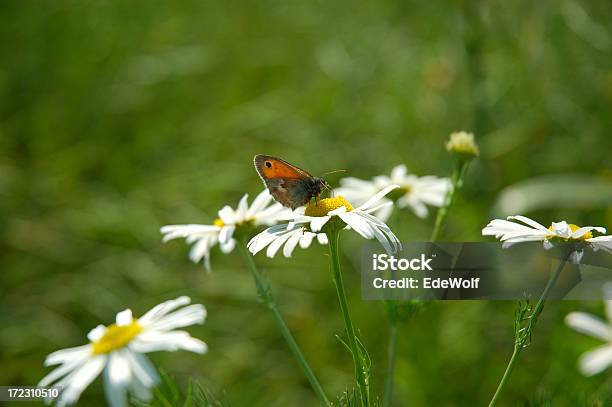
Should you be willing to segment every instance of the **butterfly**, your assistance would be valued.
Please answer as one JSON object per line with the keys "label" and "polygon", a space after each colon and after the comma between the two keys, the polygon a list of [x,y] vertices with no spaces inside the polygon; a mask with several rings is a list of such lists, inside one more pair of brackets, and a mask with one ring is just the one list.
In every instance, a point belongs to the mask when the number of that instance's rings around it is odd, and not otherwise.
{"label": "butterfly", "polygon": [[322,178],[314,177],[306,171],[299,168],[281,159],[272,156],[264,155],[256,155],[254,158],[254,166],[260,177],[269,191],[276,201],[287,207],[293,209],[306,204],[313,198],[318,198],[323,189],[330,189],[329,184]]}

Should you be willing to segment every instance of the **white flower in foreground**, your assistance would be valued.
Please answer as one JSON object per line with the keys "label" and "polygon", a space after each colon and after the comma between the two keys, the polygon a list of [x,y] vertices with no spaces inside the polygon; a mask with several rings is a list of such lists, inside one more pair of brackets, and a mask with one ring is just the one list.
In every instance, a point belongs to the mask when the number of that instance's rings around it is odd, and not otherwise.
{"label": "white flower in foreground", "polygon": [[[390,255],[401,249],[400,241],[386,224],[371,214],[386,205],[393,205],[389,201],[384,199],[385,195],[399,186],[394,185],[386,188],[376,194],[359,207],[355,208],[342,196],[322,199],[308,205],[303,213],[293,212],[288,224],[280,224],[267,229],[256,236],[247,244],[251,254],[256,254],[267,246],[267,257],[273,257],[280,247],[284,245],[283,254],[289,258],[294,248],[304,240],[311,241],[315,234],[320,232],[329,221],[341,221],[346,228],[350,228],[366,239],[376,238]],[[321,243],[327,241],[320,238]]]}
{"label": "white flower in foreground", "polygon": [[[543,242],[544,248],[549,249],[553,247],[555,242],[571,242],[584,244],[595,250],[603,249],[612,252],[612,235],[600,236],[594,237],[592,232],[606,233],[606,229],[602,227],[598,227],[590,226],[582,227],[562,221],[560,222],[553,222],[548,228],[533,220],[524,216],[509,216],[507,220],[497,219],[492,220],[482,231],[483,236],[494,236],[504,243],[504,247],[508,247],[515,243],[526,242],[539,241]],[[582,256],[582,250],[577,250],[572,255],[571,262],[578,263]]]}
{"label": "white flower in foreground", "polygon": [[[393,193],[399,195],[396,203],[399,208],[409,207],[418,217],[423,218],[427,217],[428,213],[427,205],[438,207],[442,206],[446,195],[451,185],[450,179],[433,176],[419,177],[413,174],[409,174],[405,165],[397,165],[391,172],[389,176],[385,175],[377,176],[370,181],[363,180],[352,177],[345,178],[340,180],[341,187],[334,191],[354,204],[359,205],[364,203],[375,194],[392,185],[399,185],[399,189]],[[382,220],[387,221],[394,206],[388,205],[380,209],[375,215]],[[391,202],[390,198],[385,198],[380,202]]]}
{"label": "white flower in foreground", "polygon": [[129,308],[117,314],[116,323],[108,326],[99,325],[88,333],[89,344],[57,351],[47,356],[45,366],[60,365],[41,380],[37,386],[58,386],[63,389],[57,401],[57,407],[74,404],[84,390],[99,374],[103,372],[105,393],[108,403],[113,407],[126,405],[126,393],[129,391],[141,400],[146,401],[151,398],[151,389],[159,380],[158,374],[144,353],[164,350],[173,351],[181,349],[203,354],[207,349],[206,344],[198,339],[191,337],[187,332],[175,329],[205,322],[206,310],[202,304],[194,304],[175,310],[190,303],[189,297],[184,296],[164,302],[156,306],[139,318],[134,318]]}
{"label": "white flower in foreground", "polygon": [[[608,323],[590,314],[582,312],[573,312],[567,315],[565,319],[566,324],[577,331],[601,340],[607,343],[606,344],[583,354],[579,360],[579,367],[582,373],[586,376],[591,376],[601,372],[608,368],[612,363],[612,299],[604,301]],[[606,284],[607,298],[612,298],[612,288],[610,284]]]}
{"label": "white flower in foreground", "polygon": [[237,241],[233,238],[236,227],[245,226],[251,226],[270,225],[276,223],[282,214],[290,211],[277,202],[270,205],[272,198],[268,191],[264,189],[255,199],[249,208],[247,201],[248,194],[244,195],[240,201],[236,210],[227,205],[218,211],[218,218],[214,220],[213,225],[192,224],[163,226],[160,230],[164,235],[163,242],[178,238],[185,238],[188,244],[195,243],[188,256],[196,264],[203,259],[206,270],[210,271],[210,250],[218,243],[223,253],[230,253],[234,248]]}

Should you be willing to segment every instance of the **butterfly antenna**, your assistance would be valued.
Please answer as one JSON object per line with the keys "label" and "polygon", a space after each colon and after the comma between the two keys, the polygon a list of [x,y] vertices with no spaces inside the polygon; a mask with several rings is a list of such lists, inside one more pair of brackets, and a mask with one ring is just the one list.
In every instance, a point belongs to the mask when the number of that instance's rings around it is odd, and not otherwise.
{"label": "butterfly antenna", "polygon": [[347,170],[345,169],[339,169],[341,170],[337,170],[326,172],[322,175],[327,175],[335,173],[347,172]]}
{"label": "butterfly antenna", "polygon": [[324,186],[324,188],[328,190],[330,193],[330,197],[334,197],[334,191],[333,189],[329,184],[325,183]]}

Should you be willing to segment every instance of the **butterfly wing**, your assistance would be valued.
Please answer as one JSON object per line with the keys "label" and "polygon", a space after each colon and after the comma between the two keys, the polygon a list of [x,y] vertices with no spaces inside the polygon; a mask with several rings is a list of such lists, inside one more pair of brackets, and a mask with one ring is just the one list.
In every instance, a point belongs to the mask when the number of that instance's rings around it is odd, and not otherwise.
{"label": "butterfly wing", "polygon": [[279,158],[266,155],[256,155],[254,158],[254,165],[259,175],[264,182],[268,179],[280,178],[289,179],[308,179],[313,177],[309,173]]}
{"label": "butterfly wing", "polygon": [[292,210],[308,203],[313,196],[313,192],[309,187],[309,181],[306,181],[298,179],[290,179],[276,178],[265,181],[267,187],[271,194],[277,202],[281,203],[283,206],[291,208]]}
{"label": "butterfly wing", "polygon": [[308,202],[312,196],[309,186],[313,178],[309,173],[281,159],[272,156],[264,155],[256,155],[254,158],[254,165],[260,177],[263,181],[273,197],[284,206],[294,209]]}

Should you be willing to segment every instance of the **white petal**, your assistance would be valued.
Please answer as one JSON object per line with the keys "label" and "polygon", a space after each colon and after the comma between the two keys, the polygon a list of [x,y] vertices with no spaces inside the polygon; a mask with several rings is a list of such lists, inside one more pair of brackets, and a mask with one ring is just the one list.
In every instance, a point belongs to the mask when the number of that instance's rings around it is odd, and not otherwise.
{"label": "white petal", "polygon": [[72,372],[83,364],[88,360],[88,356],[84,356],[81,358],[72,360],[64,363],[60,366],[54,369],[42,379],[40,381],[36,386],[45,387]]}
{"label": "white petal", "polygon": [[376,205],[379,201],[389,193],[395,189],[399,188],[399,185],[390,185],[379,192],[363,204],[357,208],[363,211],[367,210],[371,207]]}
{"label": "white petal", "polygon": [[92,342],[94,342],[98,340],[103,336],[107,329],[104,325],[100,324],[95,328],[93,329],[87,334],[87,338]]}
{"label": "white petal", "polygon": [[340,215],[340,218],[356,232],[360,235],[366,239],[373,239],[375,236],[371,226],[367,221],[367,220],[357,215],[353,212],[345,213]]}
{"label": "white petal", "polygon": [[337,197],[339,196],[343,197],[354,206],[362,205],[365,202],[379,190],[375,185],[370,182],[362,181],[367,184],[364,189],[358,186],[350,187],[351,186],[336,188],[335,187],[333,195]]}
{"label": "white petal", "polygon": [[120,312],[116,315],[116,324],[119,326],[123,326],[128,325],[133,322],[132,321],[133,319],[132,312],[129,308],[125,310]]}
{"label": "white petal", "polygon": [[342,213],[348,212],[346,206],[341,206],[337,208],[328,212],[327,215],[330,216],[336,216]]}
{"label": "white petal", "polygon": [[520,225],[516,223],[505,220],[499,219],[494,219],[488,223],[486,227],[482,231],[482,235],[486,236],[491,235],[495,236],[498,238],[504,234],[510,232],[515,231],[519,231],[534,230],[523,225]]}
{"label": "white petal", "polygon": [[552,222],[551,227],[552,225],[553,232],[555,235],[564,238],[570,238],[572,234],[572,231],[569,225],[566,221],[563,221],[559,222]]}
{"label": "white petal", "polygon": [[263,191],[259,193],[252,203],[250,207],[247,212],[247,217],[254,217],[258,213],[262,211],[268,204],[272,198],[268,190],[264,189]]}
{"label": "white petal", "polygon": [[492,235],[503,241],[508,240],[516,242],[519,241],[538,241],[543,240],[553,232],[539,230],[517,223],[499,219],[493,219],[482,231],[482,236]]}
{"label": "white petal", "polygon": [[304,232],[301,237],[299,241],[299,244],[302,249],[305,249],[309,247],[313,239],[317,234],[310,232]]}
{"label": "white petal", "polygon": [[142,326],[146,326],[158,321],[163,317],[172,311],[182,306],[189,304],[192,300],[187,296],[182,296],[172,300],[166,301],[157,305],[143,315],[138,321]]}
{"label": "white petal", "polygon": [[425,204],[420,201],[414,197],[403,197],[398,200],[398,206],[401,208],[408,206],[412,209],[416,216],[422,219],[426,218],[428,215],[428,210]]}
{"label": "white petal", "polygon": [[597,236],[599,237],[589,238],[591,239],[586,239],[586,241],[591,243],[591,246],[595,252],[599,250],[602,249],[608,252],[612,253],[612,236]]}
{"label": "white petal", "polygon": [[160,330],[170,330],[181,327],[184,327],[196,324],[202,324],[206,317],[206,310],[204,306],[200,304],[193,304],[161,317],[154,322],[146,325],[147,329]]}
{"label": "white petal", "polygon": [[535,229],[545,232],[550,233],[550,230],[534,220],[531,219],[527,217],[519,215],[515,215],[517,216],[510,216],[507,218],[508,220],[515,219],[520,221],[530,226]]}
{"label": "white petal", "polygon": [[227,254],[228,253],[232,252],[235,247],[236,243],[236,241],[235,239],[231,239],[227,241],[226,242],[220,243],[220,247],[223,253]]}
{"label": "white petal", "polygon": [[402,247],[401,243],[397,237],[386,224],[372,215],[365,213],[361,213],[361,216],[367,218],[369,222],[376,226],[378,230],[384,234],[392,246],[392,253],[399,251]]}
{"label": "white petal", "polygon": [[[130,352],[134,359],[131,363],[131,367],[133,376],[129,386],[129,390],[135,397],[137,399],[143,402],[149,402],[152,398],[152,393],[151,389],[159,380],[157,374],[148,361],[146,357],[135,352]],[[152,368],[154,376],[150,376],[150,374],[146,372],[142,375],[142,370],[143,366],[142,363],[136,360],[140,358]],[[150,378],[153,377],[158,378],[150,385]],[[142,381],[146,379],[146,383]]]}
{"label": "white petal", "polygon": [[[135,396],[139,400],[144,402],[149,401],[152,397],[151,387],[155,386],[159,381],[159,376],[151,364],[146,357],[130,350],[126,350],[124,353],[125,360],[129,363],[129,368],[131,372],[131,378],[127,387]],[[117,399],[114,403],[121,403],[126,390],[126,386],[121,386],[113,383],[108,379],[106,379],[105,390],[112,391]],[[111,394],[109,398],[114,396]],[[122,397],[116,397],[120,395]]]}
{"label": "white petal", "polygon": [[605,341],[612,341],[612,327],[599,319],[589,314],[581,312],[572,312],[566,316],[565,320],[566,324],[577,331]]}
{"label": "white petal", "polygon": [[226,225],[228,225],[235,224],[237,218],[236,213],[230,206],[226,205],[222,209],[218,211],[218,215],[222,222]]}
{"label": "white petal", "polygon": [[190,259],[195,263],[197,263],[203,258],[209,258],[211,248],[218,242],[217,235],[211,235],[200,239],[195,244],[192,248],[189,254]]}
{"label": "white petal", "polygon": [[253,221],[256,226],[261,225],[271,225],[277,222],[285,221],[293,217],[291,209],[283,207],[280,203],[274,203],[267,208],[253,215]]}
{"label": "white petal", "polygon": [[69,348],[56,351],[48,355],[45,360],[45,366],[49,366],[81,359],[85,356],[88,356],[91,352],[91,344],[75,347]]}
{"label": "white petal", "polygon": [[223,243],[227,242],[231,239],[235,229],[235,225],[229,225],[221,228],[221,230],[219,234],[219,242],[223,244]]}
{"label": "white petal", "polygon": [[263,249],[278,237],[288,232],[287,230],[288,224],[280,224],[268,228],[252,238],[248,243],[247,247],[252,254],[254,255]]}
{"label": "white petal", "polygon": [[288,258],[292,256],[291,255],[293,251],[299,242],[303,235],[303,231],[300,231],[300,232],[292,234],[290,238],[289,238],[284,246],[283,251],[283,255]]}
{"label": "white petal", "polygon": [[373,182],[364,180],[354,177],[347,177],[340,179],[339,183],[343,187],[348,187],[352,189],[366,189],[370,190],[373,188],[372,183]]}
{"label": "white petal", "polygon": [[400,164],[393,168],[391,172],[390,177],[393,182],[397,182],[398,180],[402,180],[406,175],[408,172],[407,168],[404,164]]}
{"label": "white petal", "polygon": [[[384,198],[380,200],[380,204],[371,207],[366,210],[359,210],[366,213],[378,213],[382,212],[385,208],[389,208],[389,215],[391,211],[393,206],[393,202],[385,198]],[[383,218],[377,215],[378,219],[383,219]]]}
{"label": "white petal", "polygon": [[183,331],[160,332],[156,331],[149,331],[141,334],[130,343],[130,349],[140,353],[145,353],[164,350],[167,351],[175,351],[181,349],[191,351],[197,353],[205,353],[207,349],[206,344],[198,339],[191,337],[187,332]]}
{"label": "white petal", "polygon": [[349,202],[362,203],[378,191],[379,189],[374,182],[351,177],[340,179],[341,188],[335,188],[334,192],[336,196],[344,196]]}
{"label": "white petal", "polygon": [[599,232],[600,233],[605,233],[606,229],[601,227],[585,226],[586,227],[581,227],[579,228],[575,231],[571,233],[571,237],[574,239],[578,239],[582,237],[593,230],[595,230]]}
{"label": "white petal", "polygon": [[123,349],[110,353],[108,363],[106,367],[106,371],[108,372],[108,377],[112,383],[122,386],[127,386],[127,385],[131,379],[131,372],[129,363],[128,359],[124,355],[127,351],[124,349]]}
{"label": "white petal", "polygon": [[360,213],[359,211],[354,211],[346,214],[343,218],[345,222],[366,239],[376,238],[388,254],[393,254],[396,250],[391,245],[387,237],[379,228],[377,224],[367,217],[367,214]]}
{"label": "white petal", "polygon": [[74,371],[56,385],[64,388],[56,405],[59,406],[63,406],[75,403],[88,385],[97,377],[104,367],[106,362],[106,356],[101,355],[92,358],[89,360],[82,366]]}
{"label": "white petal", "polygon": [[121,351],[110,353],[108,365],[104,371],[104,390],[108,404],[113,407],[125,407],[127,404],[126,390],[132,379],[131,369],[127,358],[123,356],[124,350]]}
{"label": "white petal", "polygon": [[316,232],[320,231],[322,228],[331,218],[330,216],[324,216],[320,217],[311,217],[310,220],[310,227],[311,231]]}
{"label": "white petal", "polygon": [[236,212],[236,222],[241,222],[245,220],[247,214],[248,208],[248,194],[245,194],[241,199],[239,202]]}
{"label": "white petal", "polygon": [[585,353],[580,357],[579,362],[580,369],[585,376],[591,376],[603,371],[612,364],[612,345],[605,345]]}
{"label": "white petal", "polygon": [[160,230],[163,235],[164,233],[163,243],[176,238],[182,238],[195,237],[200,238],[208,234],[212,233],[217,234],[220,228],[214,225],[187,224],[185,225],[169,225],[163,226]]}
{"label": "white petal", "polygon": [[129,392],[132,393],[137,400],[147,403],[152,399],[152,392],[150,388],[144,385],[138,377],[134,376],[129,386]]}
{"label": "white petal", "polygon": [[314,219],[316,219],[316,217],[314,217],[306,216],[300,213],[295,213],[295,212],[291,214],[293,216],[290,220],[287,225],[287,229],[292,229],[299,225],[308,224]]}
{"label": "white petal", "polygon": [[446,195],[452,186],[450,180],[447,178],[440,178],[433,176],[426,176],[424,177],[416,178],[412,180],[412,184],[406,196],[409,196],[428,205],[439,207],[443,205]]}
{"label": "white petal", "polygon": [[587,241],[592,242],[612,242],[612,235],[608,235],[604,236],[599,236],[592,238],[586,239]]}
{"label": "white petal", "polygon": [[394,184],[389,176],[385,175],[378,175],[380,176],[375,176],[371,179],[376,187],[376,191],[374,192],[377,192],[381,190],[390,185]]}
{"label": "white petal", "polygon": [[277,237],[268,247],[266,253],[266,257],[273,258],[282,245],[295,233],[302,233],[302,229],[295,229]]}

